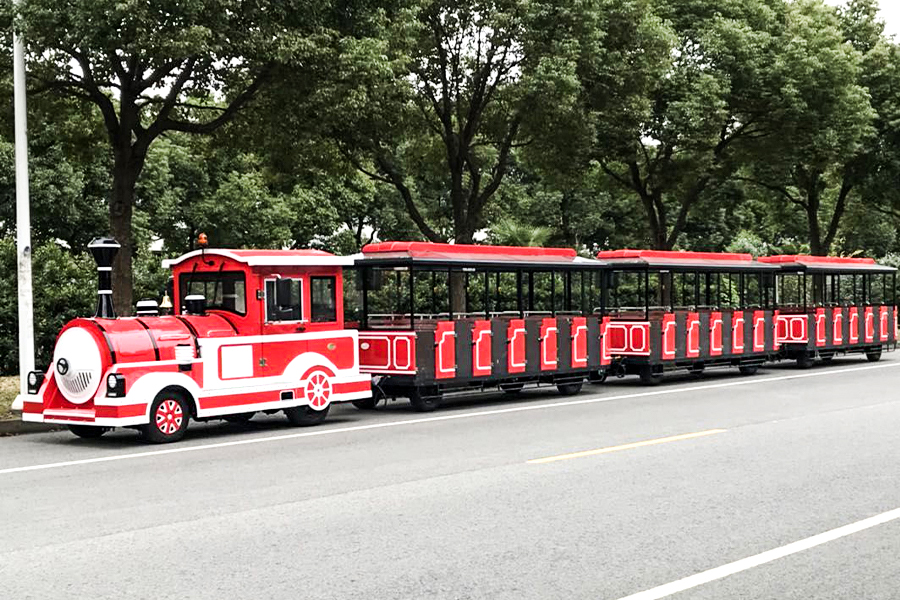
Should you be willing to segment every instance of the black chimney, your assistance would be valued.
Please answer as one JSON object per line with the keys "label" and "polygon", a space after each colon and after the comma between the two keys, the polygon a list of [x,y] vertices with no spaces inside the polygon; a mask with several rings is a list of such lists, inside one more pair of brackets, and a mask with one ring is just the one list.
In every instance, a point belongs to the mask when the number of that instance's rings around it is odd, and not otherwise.
{"label": "black chimney", "polygon": [[114,238],[108,237],[94,239],[88,246],[97,265],[98,277],[98,302],[95,317],[112,319],[116,318],[112,297],[112,267],[114,258],[121,246]]}

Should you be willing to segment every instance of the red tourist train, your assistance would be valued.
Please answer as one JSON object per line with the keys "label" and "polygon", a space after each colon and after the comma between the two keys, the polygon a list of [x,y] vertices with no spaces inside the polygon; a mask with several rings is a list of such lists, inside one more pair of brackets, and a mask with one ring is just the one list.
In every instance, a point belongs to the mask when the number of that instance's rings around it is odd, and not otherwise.
{"label": "red tourist train", "polygon": [[418,411],[435,410],[446,394],[498,389],[513,395],[527,385],[554,386],[563,394],[576,394],[585,382],[601,383],[608,374],[638,374],[645,383],[657,384],[665,371],[681,368],[697,373],[714,366],[735,366],[748,375],[768,360],[794,359],[802,368],[840,353],[862,353],[871,361],[897,345],[896,271],[867,259],[779,256],[753,260],[749,255],[628,250],[603,252],[595,259],[581,258],[571,249],[390,242],[367,245],[359,256],[341,257],[317,250],[241,250],[201,249],[164,263],[172,272],[173,315],[158,314],[168,303],[139,302],[137,317],[115,318],[111,298],[111,265],[119,244],[106,237],[89,245],[97,262],[100,286],[96,316],[68,322],[58,337],[50,370],[28,374],[28,392],[21,400],[25,421],[65,424],[80,437],[97,437],[113,427],[137,427],[150,442],[172,442],[182,438],[191,420],[245,420],[260,412],[283,412],[293,425],[313,425],[324,420],[332,403],[349,402],[368,410],[385,398],[407,397]]}

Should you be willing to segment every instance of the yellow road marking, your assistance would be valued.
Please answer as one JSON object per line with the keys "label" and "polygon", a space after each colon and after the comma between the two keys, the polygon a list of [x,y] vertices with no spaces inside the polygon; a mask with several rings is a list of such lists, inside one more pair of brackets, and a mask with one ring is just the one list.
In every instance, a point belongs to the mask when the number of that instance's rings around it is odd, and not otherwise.
{"label": "yellow road marking", "polygon": [[529,460],[526,462],[529,464],[544,464],[558,461],[604,454],[637,448],[691,439],[708,436],[725,432],[725,429],[712,429],[703,431],[647,440],[620,445],[565,454]]}

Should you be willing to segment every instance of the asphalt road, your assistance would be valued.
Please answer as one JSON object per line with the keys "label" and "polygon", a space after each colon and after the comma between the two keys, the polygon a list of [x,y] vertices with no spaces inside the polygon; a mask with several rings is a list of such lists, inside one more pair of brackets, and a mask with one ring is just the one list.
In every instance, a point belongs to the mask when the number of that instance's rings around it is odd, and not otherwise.
{"label": "asphalt road", "polygon": [[[61,432],[0,439],[0,598],[383,599],[403,598],[618,599],[651,590],[637,599],[894,599],[900,597],[900,512],[881,523],[769,561],[743,560],[900,508],[900,397],[900,355],[874,365],[852,358],[802,372],[788,366],[766,369],[752,377],[724,373],[674,379],[656,388],[643,388],[632,379],[616,380],[567,399],[549,391],[524,393],[520,398],[459,399],[435,414],[420,416],[399,403],[367,415],[351,407],[335,407],[327,424],[313,429],[289,429],[281,416],[258,418],[249,425],[193,424],[184,443],[163,447],[142,445],[134,432],[122,431],[89,442]],[[708,579],[670,596],[662,586],[693,576]],[[736,561],[736,572],[720,577],[701,575]]]}

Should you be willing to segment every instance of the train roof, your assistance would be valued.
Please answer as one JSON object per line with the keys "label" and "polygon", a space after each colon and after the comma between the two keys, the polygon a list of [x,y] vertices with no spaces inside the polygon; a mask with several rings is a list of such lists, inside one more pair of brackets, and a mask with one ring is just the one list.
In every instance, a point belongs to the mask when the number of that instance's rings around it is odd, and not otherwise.
{"label": "train roof", "polygon": [[884,273],[895,272],[896,268],[877,264],[873,258],[817,256],[805,255],[777,255],[773,256],[759,257],[758,261],[779,266],[782,270],[848,272],[880,272]]}
{"label": "train roof", "polygon": [[502,268],[523,267],[531,269],[540,268],[599,268],[605,265],[603,262],[578,256],[575,250],[570,248],[554,248],[453,244],[422,242],[382,242],[366,245],[362,250],[362,259],[357,261],[366,264],[385,264],[460,267]]}
{"label": "train roof", "polygon": [[353,264],[354,260],[352,256],[337,256],[328,252],[314,249],[280,250],[218,249],[210,248],[203,250],[196,250],[185,254],[177,258],[163,261],[163,268],[171,268],[202,254],[225,257],[252,267],[319,266],[348,266]]}
{"label": "train roof", "polygon": [[743,270],[758,270],[771,271],[777,269],[774,265],[762,264],[753,260],[751,254],[681,251],[643,250],[636,249],[601,251],[597,257],[614,267],[641,268],[645,267],[667,269],[676,268],[726,271]]}

